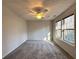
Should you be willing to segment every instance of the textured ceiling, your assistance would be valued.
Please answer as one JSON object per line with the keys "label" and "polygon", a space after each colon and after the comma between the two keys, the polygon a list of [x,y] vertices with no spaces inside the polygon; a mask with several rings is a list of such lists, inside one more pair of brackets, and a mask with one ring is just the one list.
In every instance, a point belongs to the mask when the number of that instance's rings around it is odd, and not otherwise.
{"label": "textured ceiling", "polygon": [[51,20],[55,18],[55,17],[59,15],[67,9],[76,2],[74,1],[76,0],[3,0],[3,5],[5,6],[15,13],[19,16],[27,20],[36,20],[35,16],[29,12],[32,8],[40,6],[44,6],[43,7],[48,9],[48,11],[45,16],[43,20]]}

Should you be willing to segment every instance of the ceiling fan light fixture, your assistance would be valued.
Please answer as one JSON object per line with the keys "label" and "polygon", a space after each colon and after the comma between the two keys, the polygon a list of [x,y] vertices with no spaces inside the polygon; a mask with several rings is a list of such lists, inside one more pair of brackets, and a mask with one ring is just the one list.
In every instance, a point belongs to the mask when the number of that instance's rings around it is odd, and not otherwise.
{"label": "ceiling fan light fixture", "polygon": [[37,19],[42,19],[44,17],[44,13],[40,12],[42,13],[37,13],[36,16]]}
{"label": "ceiling fan light fixture", "polygon": [[49,10],[42,7],[34,7],[36,8],[31,9],[36,12],[36,18],[38,19],[42,19],[47,11]]}

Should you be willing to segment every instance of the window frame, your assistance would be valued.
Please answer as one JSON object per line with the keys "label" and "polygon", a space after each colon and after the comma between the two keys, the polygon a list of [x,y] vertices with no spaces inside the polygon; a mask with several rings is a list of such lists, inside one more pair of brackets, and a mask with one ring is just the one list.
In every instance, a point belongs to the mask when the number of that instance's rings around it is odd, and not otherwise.
{"label": "window frame", "polygon": [[[77,16],[75,14],[72,14],[63,18],[61,19],[63,20],[60,20],[56,21],[56,23],[60,21],[61,21],[61,29],[58,30],[61,30],[61,34],[62,40],[71,44],[76,44],[76,20],[75,16]],[[67,18],[71,16],[73,16],[74,15],[74,28],[72,29],[62,29],[63,26],[62,21],[63,21]],[[64,33],[65,30],[73,30],[74,32],[74,43],[69,42],[64,39],[65,36]],[[56,30],[57,32],[57,29]],[[63,34],[62,35],[62,33],[63,33]]]}

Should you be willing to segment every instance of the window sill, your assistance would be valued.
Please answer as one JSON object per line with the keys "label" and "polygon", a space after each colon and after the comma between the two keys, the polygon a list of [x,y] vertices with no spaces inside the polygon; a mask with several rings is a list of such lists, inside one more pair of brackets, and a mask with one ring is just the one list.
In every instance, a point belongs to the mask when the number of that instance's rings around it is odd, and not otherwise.
{"label": "window sill", "polygon": [[59,40],[60,40],[69,45],[74,46],[75,46],[75,43],[71,43],[61,39],[62,38],[58,39]]}

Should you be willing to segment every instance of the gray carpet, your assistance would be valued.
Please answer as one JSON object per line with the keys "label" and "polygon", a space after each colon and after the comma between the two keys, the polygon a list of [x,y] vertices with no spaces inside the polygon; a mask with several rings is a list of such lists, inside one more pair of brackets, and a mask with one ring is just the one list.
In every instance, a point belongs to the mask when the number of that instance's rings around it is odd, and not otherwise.
{"label": "gray carpet", "polygon": [[32,41],[34,40],[31,40],[27,41],[18,48],[13,52],[3,59],[71,59],[69,58],[64,54],[53,44],[52,45],[49,43],[45,41],[40,40],[36,40]]}

